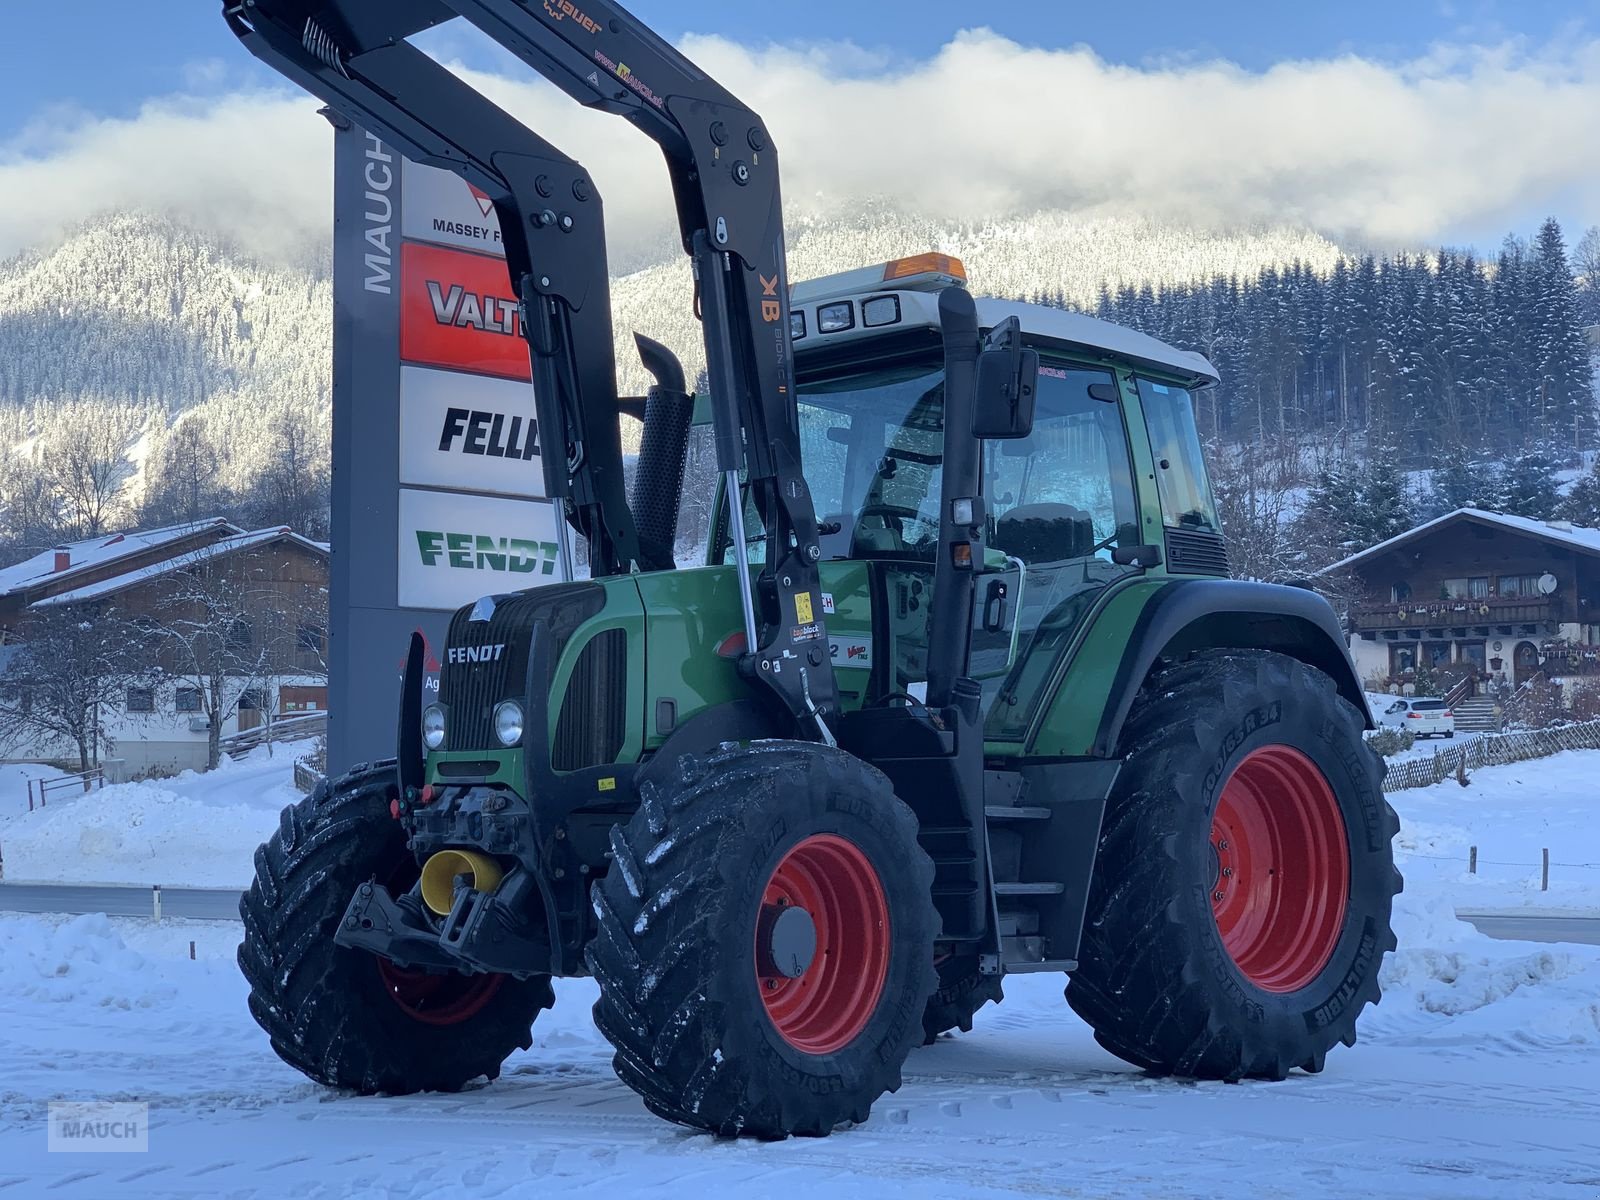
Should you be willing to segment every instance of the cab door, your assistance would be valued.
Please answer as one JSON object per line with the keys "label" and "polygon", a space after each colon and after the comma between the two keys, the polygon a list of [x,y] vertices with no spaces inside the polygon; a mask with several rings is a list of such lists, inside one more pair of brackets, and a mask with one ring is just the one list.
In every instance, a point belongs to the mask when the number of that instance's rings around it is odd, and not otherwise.
{"label": "cab door", "polygon": [[[1020,574],[1015,607],[1017,653],[1005,673],[982,680],[985,706],[985,738],[991,741],[1022,741],[1056,663],[1105,589],[1139,572],[1139,567],[1114,561],[1115,551],[1141,544],[1139,511],[1118,383],[1111,370],[1046,360],[1041,366],[1033,430],[1027,438],[984,444],[984,486],[989,521],[987,545],[1016,564]],[[980,575],[975,606],[981,615],[987,595]]]}

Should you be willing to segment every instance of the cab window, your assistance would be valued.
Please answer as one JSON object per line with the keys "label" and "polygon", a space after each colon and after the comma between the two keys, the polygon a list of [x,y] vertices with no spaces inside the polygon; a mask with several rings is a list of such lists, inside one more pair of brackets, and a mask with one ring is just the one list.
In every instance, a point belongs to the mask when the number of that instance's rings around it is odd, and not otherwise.
{"label": "cab window", "polygon": [[1137,385],[1155,463],[1164,524],[1170,527],[1220,533],[1221,529],[1204,464],[1191,393],[1184,388],[1139,377]]}

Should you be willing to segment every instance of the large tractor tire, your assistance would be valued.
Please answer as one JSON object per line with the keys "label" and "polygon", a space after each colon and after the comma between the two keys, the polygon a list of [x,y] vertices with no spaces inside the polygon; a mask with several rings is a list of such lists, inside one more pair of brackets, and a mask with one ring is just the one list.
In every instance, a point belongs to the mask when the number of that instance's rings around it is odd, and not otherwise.
{"label": "large tractor tire", "polygon": [[932,1044],[943,1034],[955,1030],[970,1032],[975,1014],[988,1002],[1000,1003],[1003,997],[1000,975],[981,973],[977,956],[953,954],[937,962],[938,987],[928,1003],[923,1015],[924,1045]]}
{"label": "large tractor tire", "polygon": [[876,1099],[900,1086],[903,1061],[923,1035],[920,1018],[936,985],[932,946],[940,925],[931,898],[933,866],[917,842],[915,819],[880,772],[843,752],[811,744],[773,741],[684,759],[671,783],[642,786],[638,812],[611,833],[612,865],[591,893],[599,927],[586,955],[601,992],[594,1010],[596,1025],[614,1046],[616,1072],[658,1116],[725,1136],[827,1135],[840,1122],[866,1120]]}
{"label": "large tractor tire", "polygon": [[256,878],[239,904],[245,932],[237,960],[251,987],[249,1009],[283,1060],[317,1082],[366,1094],[457,1090],[477,1077],[495,1078],[513,1050],[530,1047],[532,1021],[554,1001],[549,979],[407,970],[370,953],[339,946],[332,940],[349,901],[361,884],[375,879],[400,895],[418,876],[402,827],[389,810],[398,788],[392,762],[354,770],[282,812],[279,831],[255,852]]}
{"label": "large tractor tire", "polygon": [[1294,1067],[1316,1073],[1333,1045],[1355,1043],[1357,1018],[1367,1004],[1378,1002],[1380,961],[1396,944],[1390,925],[1392,898],[1403,886],[1390,849],[1399,822],[1380,790],[1384,764],[1363,744],[1364,719],[1321,672],[1275,652],[1204,652],[1151,678],[1129,717],[1123,736],[1125,763],[1106,811],[1079,959],[1066,998],[1107,1050],[1152,1072],[1206,1079],[1281,1079]]}

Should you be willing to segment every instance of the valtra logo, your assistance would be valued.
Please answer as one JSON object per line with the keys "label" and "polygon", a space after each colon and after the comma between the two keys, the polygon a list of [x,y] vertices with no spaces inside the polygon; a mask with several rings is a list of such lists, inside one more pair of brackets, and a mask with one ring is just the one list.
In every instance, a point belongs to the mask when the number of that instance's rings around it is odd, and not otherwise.
{"label": "valtra logo", "polygon": [[528,349],[522,337],[517,298],[512,294],[504,260],[480,254],[408,242],[401,249],[401,353],[402,361],[526,381],[531,378]]}

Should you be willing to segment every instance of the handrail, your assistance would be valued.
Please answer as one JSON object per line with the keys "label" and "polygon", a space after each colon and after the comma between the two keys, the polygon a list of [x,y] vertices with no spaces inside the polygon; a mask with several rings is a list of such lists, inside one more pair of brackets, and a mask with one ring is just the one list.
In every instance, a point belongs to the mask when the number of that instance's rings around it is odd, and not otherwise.
{"label": "handrail", "polygon": [[96,767],[86,772],[81,772],[45,779],[32,779],[26,780],[30,813],[35,810],[35,785],[37,785],[37,808],[45,808],[48,793],[66,791],[75,785],[84,793],[105,785],[103,768]]}

